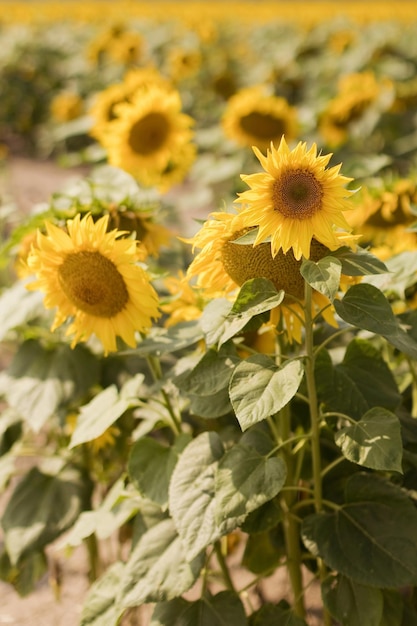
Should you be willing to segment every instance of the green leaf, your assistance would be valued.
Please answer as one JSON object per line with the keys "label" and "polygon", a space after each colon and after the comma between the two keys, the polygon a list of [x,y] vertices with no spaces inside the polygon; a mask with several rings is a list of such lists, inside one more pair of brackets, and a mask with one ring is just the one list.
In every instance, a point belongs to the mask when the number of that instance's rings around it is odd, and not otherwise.
{"label": "green leaf", "polygon": [[248,537],[245,547],[244,555],[242,561],[242,566],[246,568],[254,574],[266,576],[270,575],[278,566],[282,558],[282,554],[277,550],[272,538],[272,534],[268,532],[260,532]]}
{"label": "green leaf", "polygon": [[16,591],[21,597],[25,597],[34,591],[41,580],[48,571],[48,560],[43,550],[30,552],[25,556],[20,559],[18,565],[12,566],[9,556],[4,548],[0,553],[0,579],[12,585]]}
{"label": "green leaf", "polygon": [[230,380],[229,393],[231,402],[242,430],[246,430],[251,426],[276,413],[287,404],[295,395],[300,385],[304,372],[303,363],[299,360],[287,361],[281,367],[277,367],[272,359],[259,353],[242,362],[236,367]]}
{"label": "green leaf", "polygon": [[368,404],[355,383],[341,367],[334,366],[328,352],[324,349],[319,351],[315,361],[315,375],[317,391],[319,402],[325,406],[326,410],[331,411],[341,412],[355,419],[359,419],[369,408]]}
{"label": "green leaf", "polygon": [[222,531],[215,523],[215,475],[217,466],[224,453],[224,448],[219,436],[214,432],[205,432],[196,437],[183,451],[172,474],[169,492],[169,509],[189,559],[195,558],[204,548],[218,539],[222,535]]}
{"label": "green leaf", "polygon": [[[403,622],[404,608],[404,599],[401,591],[393,590],[383,590],[383,601],[384,599],[383,615],[379,626],[401,626]],[[407,626],[412,626],[412,619],[406,622]]]}
{"label": "green leaf", "polygon": [[183,322],[169,328],[154,327],[149,333],[148,337],[138,344],[138,347],[129,352],[145,357],[150,355],[157,356],[178,351],[193,345],[203,338],[204,336],[199,319],[187,322]]}
{"label": "green leaf", "polygon": [[301,274],[307,283],[314,289],[327,297],[333,301],[339,290],[341,271],[342,264],[340,260],[331,256],[326,256],[316,262],[306,259],[302,262],[300,270]]}
{"label": "green leaf", "polygon": [[42,473],[34,466],[17,485],[12,494],[2,518],[2,525],[5,537],[5,542],[12,564],[16,564],[19,559],[30,551],[41,549],[54,540],[72,526],[89,501],[91,487],[85,476],[73,468],[65,468],[55,476]]}
{"label": "green leaf", "polygon": [[417,270],[417,250],[405,251],[390,258],[386,262],[388,273],[381,275],[372,276],[367,278],[367,282],[378,288],[385,293],[392,292],[397,294],[404,298],[406,290],[416,283],[415,279]]}
{"label": "green leaf", "polygon": [[302,537],[306,546],[313,554],[321,556],[330,568],[360,584],[384,588],[393,588],[417,584],[417,511],[413,503],[401,489],[374,474],[358,473],[348,479],[345,489],[345,503],[331,513],[313,514],[304,519],[302,526]]}
{"label": "green leaf", "polygon": [[184,376],[179,377],[174,381],[180,389],[186,393],[195,394],[201,396],[211,396],[228,387],[229,381],[235,366],[240,360],[236,353],[234,347],[228,344],[221,347],[218,351],[213,348],[209,349],[194,368]]}
{"label": "green leaf", "polygon": [[120,617],[125,611],[115,603],[119,585],[124,569],[124,564],[120,562],[116,562],[107,569],[103,576],[92,584],[85,599],[82,610],[80,626],[102,626],[104,623],[107,626],[117,626]]}
{"label": "green leaf", "polygon": [[342,575],[338,575],[327,578],[322,585],[322,594],[324,605],[332,616],[343,626],[380,626],[383,615],[383,592],[379,589],[360,584],[349,579]]}
{"label": "green leaf", "polygon": [[372,332],[383,337],[396,348],[413,358],[417,358],[417,343],[401,327],[393,312],[389,303],[381,291],[372,285],[368,284],[353,285],[345,295],[342,301],[335,300],[334,304],[336,311],[341,318],[348,323],[359,328]]}
{"label": "green leaf", "polygon": [[210,419],[217,418],[233,412],[229,397],[228,388],[219,391],[208,396],[198,395],[189,395],[190,405],[190,412],[199,417]]}
{"label": "green leaf", "polygon": [[233,446],[223,457],[219,462],[215,477],[215,520],[217,525],[228,530],[232,530],[241,524],[249,513],[255,510],[278,494],[285,482],[286,476],[286,466],[281,457],[261,455],[256,449],[242,442]]}
{"label": "green leaf", "polygon": [[207,595],[202,599],[195,602],[190,602],[178,598],[168,602],[157,604],[151,619],[150,626],[247,626],[247,620],[242,602],[236,594],[230,591],[222,591],[214,596]]}
{"label": "green leaf", "polygon": [[81,407],[76,426],[71,438],[69,449],[86,442],[94,440],[101,435],[130,407],[130,403],[125,400],[120,400],[116,385],[111,385],[97,394],[89,403]]}
{"label": "green leaf", "polygon": [[149,437],[144,437],[136,442],[132,448],[130,454],[128,461],[128,472],[133,483],[140,493],[148,499],[160,505],[162,509],[166,508],[168,501],[168,488],[172,472],[177,462],[178,457],[182,450],[190,440],[190,436],[184,434],[177,438],[173,447],[168,447]]}
{"label": "green leaf", "polygon": [[340,429],[335,436],[335,442],[341,449],[344,456],[350,461],[372,469],[384,471],[396,471],[402,473],[402,444],[400,423],[397,417],[389,411],[381,407],[375,407],[370,410],[356,423]]}
{"label": "green leaf", "polygon": [[237,334],[242,331],[253,317],[264,314],[279,305],[284,299],[284,291],[278,292],[272,282],[263,278],[254,278],[244,283],[239,292],[233,305],[226,299],[216,299],[209,303],[202,315],[201,324],[206,336],[206,340],[209,345],[222,345]]}
{"label": "green leaf", "polygon": [[187,559],[184,548],[171,519],[165,519],[151,527],[148,531],[143,534],[136,544],[125,566],[118,593],[117,602],[121,607],[126,608],[150,602],[159,602],[173,599],[188,590],[194,583],[198,577],[204,562],[204,554],[200,554],[191,560]]}
{"label": "green leaf", "polygon": [[277,526],[280,521],[282,521],[282,510],[276,498],[272,500],[267,502],[260,507],[249,514],[241,526],[242,531],[251,534],[263,532],[271,529]]}
{"label": "green leaf", "polygon": [[0,297],[0,341],[3,341],[10,330],[30,321],[41,315],[44,311],[43,299],[44,295],[38,291],[30,291],[26,288],[27,280],[23,281],[18,281],[10,288],[2,293]]}
{"label": "green leaf", "polygon": [[25,419],[33,430],[39,431],[48,419],[52,417],[61,406],[68,402],[72,402],[83,396],[98,380],[99,371],[98,362],[92,353],[83,346],[78,345],[73,349],[66,345],[58,345],[50,349],[44,349],[41,344],[32,339],[23,343],[19,348],[8,370],[0,375],[0,393],[3,392],[9,405]]}
{"label": "green leaf", "polygon": [[358,247],[355,251],[348,247],[344,246],[336,250],[331,252],[331,256],[339,260],[342,265],[342,274],[349,276],[376,275],[390,273],[388,267],[381,261],[367,250]]}
{"label": "green leaf", "polygon": [[290,607],[283,601],[276,605],[269,603],[264,604],[261,608],[252,614],[250,618],[250,626],[307,626],[307,623],[301,618],[296,616],[292,611]]}
{"label": "green leaf", "polygon": [[366,340],[356,338],[351,341],[346,350],[342,363],[336,366],[337,369],[347,375],[353,382],[357,390],[362,396],[366,402],[369,408],[380,406],[393,411],[398,407],[401,401],[401,397],[394,377],[391,370],[382,357],[380,351],[370,342]]}

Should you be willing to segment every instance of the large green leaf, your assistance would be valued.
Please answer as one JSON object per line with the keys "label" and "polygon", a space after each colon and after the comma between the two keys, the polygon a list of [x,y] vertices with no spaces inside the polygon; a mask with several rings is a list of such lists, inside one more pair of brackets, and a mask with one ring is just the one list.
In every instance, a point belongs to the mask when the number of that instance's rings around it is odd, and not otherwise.
{"label": "large green leaf", "polygon": [[30,340],[23,343],[19,348],[8,370],[0,375],[0,393],[4,394],[9,405],[19,413],[28,423],[33,430],[39,431],[46,421],[53,416],[60,407],[67,402],[72,402],[83,396],[91,387],[98,382],[99,370],[98,361],[90,351],[83,346],[78,345],[73,349],[66,345],[57,345],[50,349],[46,349],[38,341]]}
{"label": "large green leaf", "polygon": [[16,563],[21,557],[30,551],[39,550],[51,542],[72,526],[89,501],[91,486],[87,478],[77,470],[69,467],[62,470],[55,476],[43,473],[34,466],[17,485],[12,494],[2,518],[2,525],[5,537],[5,542],[12,564]]}
{"label": "large green leaf", "polygon": [[164,328],[156,327],[151,330],[147,338],[140,342],[133,352],[141,356],[146,356],[150,355],[157,356],[178,351],[188,347],[198,342],[204,336],[199,319],[187,322],[183,322],[169,328]]}
{"label": "large green leaf", "polygon": [[383,614],[384,603],[382,590],[357,583],[342,575],[338,575],[327,578],[322,585],[322,594],[324,605],[332,616],[343,626],[381,626],[381,621]]}
{"label": "large green leaf", "polygon": [[336,443],[341,449],[346,459],[362,466],[381,471],[396,471],[402,473],[402,444],[400,423],[396,415],[381,407],[374,407],[365,414],[358,422],[340,429],[335,436]]}
{"label": "large green leaf", "polygon": [[319,401],[329,411],[334,411],[343,413],[355,419],[359,419],[370,407],[355,383],[341,367],[334,366],[329,353],[324,349],[319,351],[315,361],[315,374],[317,393]]}
{"label": "large green leaf", "polygon": [[403,330],[394,314],[388,301],[380,290],[371,284],[359,284],[351,287],[345,295],[342,301],[335,300],[334,305],[337,313],[342,319],[352,325],[379,335],[383,337],[395,347],[413,358],[417,358],[417,344],[410,335]]}
{"label": "large green leaf", "polygon": [[27,596],[35,590],[37,586],[48,571],[48,560],[44,550],[34,551],[30,552],[19,560],[18,566],[11,564],[9,556],[4,548],[0,552],[0,579],[12,585],[18,594],[23,597]]}
{"label": "large green leaf", "polygon": [[284,294],[283,290],[278,292],[270,280],[262,278],[254,278],[244,283],[239,292],[232,306],[227,299],[216,299],[209,303],[204,312],[201,319],[201,324],[206,336],[206,340],[209,345],[222,345],[245,328],[253,317],[266,313],[283,302]]}
{"label": "large green leaf", "polygon": [[45,310],[43,304],[43,299],[44,295],[38,291],[28,291],[26,287],[27,280],[23,281],[18,281],[10,288],[2,293],[0,297],[0,341],[3,341],[9,331],[41,315]]}
{"label": "large green leaf", "polygon": [[232,405],[242,430],[246,430],[251,426],[276,413],[292,399],[300,386],[304,371],[303,365],[300,360],[287,361],[280,367],[276,366],[273,360],[265,355],[259,354],[244,360],[236,367],[231,378],[229,389],[229,393]]}
{"label": "large green leaf", "polygon": [[117,605],[115,601],[118,591],[119,584],[121,579],[124,568],[124,564],[120,562],[116,562],[107,569],[104,575],[94,582],[90,588],[83,605],[81,616],[80,626],[115,626],[119,623],[119,619],[124,610]]}
{"label": "large green leaf", "polygon": [[331,256],[326,256],[316,262],[306,259],[301,264],[300,272],[304,279],[312,288],[321,293],[333,301],[339,289],[341,272],[341,261]]}
{"label": "large green leaf", "polygon": [[276,496],[280,491],[286,479],[286,467],[284,461],[278,457],[261,454],[253,447],[242,442],[235,445],[223,456],[218,465],[215,478],[215,521],[218,526],[232,529],[241,524],[248,514]]}
{"label": "large green leaf", "polygon": [[187,560],[184,547],[177,533],[172,519],[168,518],[156,524],[143,534],[136,544],[125,566],[118,592],[117,604],[124,608],[151,602],[159,602],[173,599],[188,590],[195,582],[200,572],[204,562],[204,555],[200,554],[191,560]]}
{"label": "large green leaf", "polygon": [[187,393],[203,396],[211,396],[228,387],[229,381],[235,366],[240,360],[236,353],[234,347],[228,344],[222,346],[217,350],[213,348],[209,349],[193,369],[185,375],[178,377],[175,381],[181,390]]}
{"label": "large green leaf", "polygon": [[184,434],[177,438],[174,445],[169,447],[160,443],[151,437],[144,437],[137,441],[132,448],[130,454],[128,461],[128,472],[133,483],[140,493],[145,497],[158,504],[165,510],[168,502],[168,491],[171,475],[180,454],[182,450],[190,440],[190,436]]}
{"label": "large green leaf", "polygon": [[405,492],[398,487],[375,475],[366,473],[356,473],[347,481],[345,491],[345,503],[330,513],[321,513],[308,516],[302,523],[302,537],[307,548],[316,555],[320,555],[329,567],[360,584],[384,588],[392,588],[417,584],[417,510]]}
{"label": "large green leaf", "polygon": [[341,262],[343,274],[349,276],[356,276],[373,275],[388,274],[390,270],[388,268],[385,264],[367,250],[358,247],[355,251],[348,247],[344,246],[336,250],[331,252],[331,256],[337,259]]}
{"label": "large green leaf", "polygon": [[382,406],[387,409],[394,410],[398,407],[401,401],[401,397],[394,377],[391,370],[382,357],[380,352],[370,341],[356,338],[351,341],[346,350],[342,363],[336,366],[337,369],[347,375],[354,383],[357,390],[365,400],[369,408],[377,406]]}
{"label": "large green leaf", "polygon": [[169,490],[169,508],[176,527],[184,546],[188,558],[194,558],[207,546],[215,541],[222,535],[222,531],[215,522],[215,476],[218,463],[224,454],[224,448],[219,436],[214,432],[205,432],[196,437],[183,451],[173,472]]}
{"label": "large green leaf", "polygon": [[222,591],[214,596],[205,595],[202,599],[195,602],[189,602],[181,598],[178,598],[168,602],[157,604],[151,619],[150,626],[247,626],[247,620],[242,602],[236,594],[230,591]]}
{"label": "large green leaf", "polygon": [[120,417],[129,409],[141,404],[137,396],[141,385],[144,379],[144,375],[140,373],[128,380],[119,392],[116,385],[110,385],[95,395],[92,400],[81,408],[69,447],[72,448],[83,443],[94,440],[101,435]]}

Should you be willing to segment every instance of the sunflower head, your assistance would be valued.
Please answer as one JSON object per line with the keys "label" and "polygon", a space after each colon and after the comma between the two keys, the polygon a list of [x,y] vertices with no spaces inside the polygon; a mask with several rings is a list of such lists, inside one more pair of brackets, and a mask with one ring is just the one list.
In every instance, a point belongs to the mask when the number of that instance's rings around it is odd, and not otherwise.
{"label": "sunflower head", "polygon": [[279,141],[283,135],[290,139],[296,138],[297,130],[297,113],[294,107],[290,106],[284,98],[269,94],[261,87],[254,87],[241,90],[230,98],[222,119],[223,130],[228,137],[241,145],[250,147],[254,145],[263,150],[267,148],[271,142]]}
{"label": "sunflower head", "polygon": [[107,232],[109,216],[105,216],[94,222],[91,215],[87,214],[82,219],[78,213],[75,218],[67,221],[67,232],[46,221],[46,235],[38,230],[36,244],[32,248],[27,260],[28,267],[37,279],[28,285],[30,290],[38,289],[45,292],[45,308],[57,308],[52,331],[69,319],[71,322],[67,329],[67,335],[73,335],[72,346],[94,334],[101,340],[106,353],[116,350],[116,336],[121,337],[131,348],[136,346],[135,331],[145,332],[152,324],[152,319],[159,317],[157,296],[144,269],[138,263],[137,241],[121,237],[125,232],[114,230]]}
{"label": "sunflower head", "polygon": [[254,150],[265,172],[240,176],[250,189],[241,193],[236,201],[243,205],[240,215],[244,227],[259,227],[254,246],[270,238],[273,257],[281,250],[286,253],[291,249],[297,261],[303,256],[309,259],[311,242],[313,238],[331,250],[340,246],[335,228],[341,228],[349,231],[350,227],[342,212],[351,208],[347,199],[352,192],[345,189],[345,185],[352,180],[339,174],[340,165],[327,168],[331,155],[318,155],[315,143],[308,150],[305,143],[301,142],[291,151],[283,137],[277,149],[272,143],[265,157],[256,147]]}

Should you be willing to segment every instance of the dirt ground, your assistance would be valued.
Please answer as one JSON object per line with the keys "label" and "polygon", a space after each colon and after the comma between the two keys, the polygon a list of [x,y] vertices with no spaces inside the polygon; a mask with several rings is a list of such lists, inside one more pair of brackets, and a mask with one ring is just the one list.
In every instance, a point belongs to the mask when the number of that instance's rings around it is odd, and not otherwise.
{"label": "dirt ground", "polygon": [[[52,546],[49,552],[51,571],[59,569],[61,577],[61,586],[58,598],[55,592],[51,579],[45,576],[31,595],[22,599],[12,587],[0,581],[0,626],[78,626],[83,603],[88,587],[88,565],[83,547],[78,548],[69,556]],[[73,179],[87,174],[88,168],[82,167],[71,170],[67,170],[49,162],[36,162],[23,158],[14,158],[5,164],[0,172],[0,203],[11,201],[14,205],[19,217],[24,215],[36,204],[47,200],[53,192],[62,190],[66,183]],[[263,591],[266,600],[275,601],[288,593],[288,583],[283,572],[279,571],[266,581]],[[309,613],[308,618],[309,626],[321,626],[319,589],[314,584],[309,587],[308,596]],[[128,621],[130,626],[149,626],[152,607],[146,606]],[[247,574],[236,569],[233,574],[238,586],[244,586]],[[0,499],[0,516],[8,497],[7,492]]]}

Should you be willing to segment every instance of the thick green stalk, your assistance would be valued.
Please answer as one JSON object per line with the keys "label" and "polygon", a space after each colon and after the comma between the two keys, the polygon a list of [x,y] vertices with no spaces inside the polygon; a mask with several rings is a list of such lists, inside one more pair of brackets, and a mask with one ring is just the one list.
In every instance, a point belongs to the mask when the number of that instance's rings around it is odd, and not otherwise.
{"label": "thick green stalk", "polygon": [[[302,572],[301,567],[302,559],[300,543],[300,529],[298,520],[292,513],[291,509],[297,499],[297,490],[289,490],[281,493],[281,505],[284,513],[283,526],[286,549],[287,561],[286,565],[294,597],[294,611],[297,616],[304,619],[305,613]],[[279,421],[279,430],[281,438],[281,442],[287,442],[291,435],[290,415],[289,405],[286,405],[279,413],[277,417]],[[287,468],[287,475],[286,486],[294,486],[294,458],[291,443],[287,443],[283,448],[284,457]]]}
{"label": "thick green stalk", "polygon": [[[314,325],[312,313],[312,287],[305,281],[305,342],[306,364],[305,372],[309,403],[311,434],[312,466],[313,489],[315,510],[318,514],[323,510],[322,478],[320,435],[320,419],[315,378],[315,363],[314,340],[313,332],[314,330]],[[322,559],[317,559],[321,583],[327,577],[327,569]],[[324,626],[330,626],[331,622],[331,616],[324,608],[323,613],[323,620]]]}

